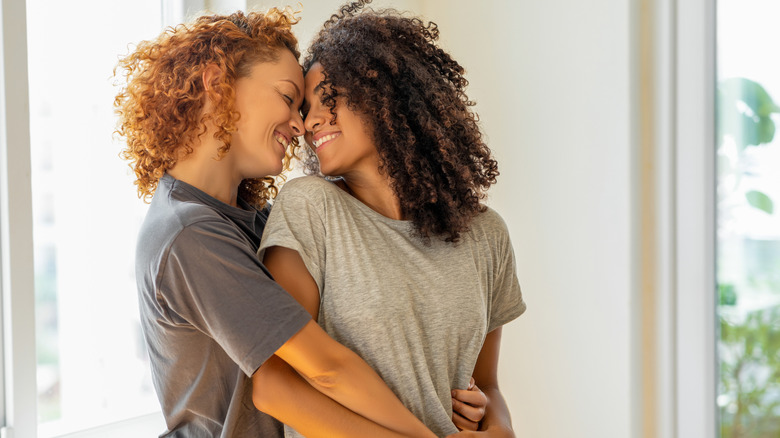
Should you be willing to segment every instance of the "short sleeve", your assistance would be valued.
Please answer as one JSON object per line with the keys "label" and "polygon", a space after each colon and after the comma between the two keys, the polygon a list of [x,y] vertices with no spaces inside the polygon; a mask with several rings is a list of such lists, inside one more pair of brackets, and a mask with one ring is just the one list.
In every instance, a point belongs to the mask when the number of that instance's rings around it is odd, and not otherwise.
{"label": "short sleeve", "polygon": [[307,269],[314,279],[321,293],[324,286],[324,273],[326,258],[326,248],[325,241],[326,237],[325,208],[325,190],[329,189],[322,184],[332,184],[317,177],[302,177],[291,180],[285,184],[276,199],[268,219],[258,253],[258,258],[262,260],[265,250],[270,247],[277,246],[292,249],[299,253]]}
{"label": "short sleeve", "polygon": [[309,314],[285,291],[271,279],[258,259],[252,246],[228,223],[215,220],[196,222],[184,228],[172,243],[160,273],[162,277],[157,296],[169,313],[169,317],[174,324],[190,324],[216,341],[233,361],[249,376],[268,358],[311,319]]}
{"label": "short sleeve", "polygon": [[488,323],[488,333],[501,326],[515,319],[524,313],[526,308],[517,276],[516,263],[512,244],[503,220],[501,220],[498,237],[499,241],[494,247],[497,251],[496,258],[497,262],[494,266],[494,275],[493,288],[491,292],[491,310]]}

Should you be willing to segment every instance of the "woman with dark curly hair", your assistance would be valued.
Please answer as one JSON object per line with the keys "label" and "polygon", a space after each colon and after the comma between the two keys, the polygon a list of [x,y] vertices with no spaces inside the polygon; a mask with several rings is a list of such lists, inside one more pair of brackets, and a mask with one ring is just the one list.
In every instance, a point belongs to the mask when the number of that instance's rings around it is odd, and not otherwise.
{"label": "woman with dark curly hair", "polygon": [[[338,179],[309,176],[291,180],[283,187],[270,216],[260,253],[275,278],[304,305],[332,337],[356,352],[376,370],[410,410],[439,436],[471,428],[481,417],[477,392],[464,391],[471,375],[490,401],[479,428],[495,436],[513,436],[509,413],[498,386],[497,366],[502,325],[518,317],[525,309],[517,277],[512,246],[503,219],[481,202],[498,175],[497,165],[484,141],[467,95],[463,68],[437,45],[437,25],[391,11],[360,11],[367,1],[345,5],[315,37],[305,61],[305,138],[312,151],[307,162],[308,170]],[[451,388],[458,398],[450,402]]]}
{"label": "woman with dark curly hair", "polygon": [[296,39],[290,31],[296,20],[289,12],[273,9],[266,13],[202,16],[192,23],[167,30],[155,40],[143,42],[118,64],[127,84],[114,100],[120,119],[118,131],[128,142],[123,154],[135,172],[139,195],[152,200],[138,239],[136,270],[142,326],[151,361],[153,379],[168,429],[162,437],[281,437],[282,425],[253,406],[313,436],[433,436],[401,403],[395,395],[358,356],[329,337],[294,299],[274,282],[256,255],[268,210],[265,202],[276,193],[273,179],[289,162],[304,128],[299,112],[304,85]]}

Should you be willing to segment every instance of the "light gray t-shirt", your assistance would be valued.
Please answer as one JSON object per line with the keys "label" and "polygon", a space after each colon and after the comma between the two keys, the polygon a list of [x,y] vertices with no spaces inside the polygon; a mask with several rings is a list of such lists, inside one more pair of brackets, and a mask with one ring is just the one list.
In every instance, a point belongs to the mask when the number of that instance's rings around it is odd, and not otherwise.
{"label": "light gray t-shirt", "polygon": [[318,177],[302,177],[287,182],[276,200],[260,246],[260,258],[265,248],[279,246],[297,250],[320,289],[319,324],[336,340],[354,351],[372,366],[409,409],[440,437],[457,431],[451,420],[451,388],[466,388],[487,333],[519,316],[526,309],[517,278],[513,251],[505,223],[492,208],[477,216],[458,244],[432,238],[428,246],[412,234],[411,222],[390,219],[376,212],[335,185]]}

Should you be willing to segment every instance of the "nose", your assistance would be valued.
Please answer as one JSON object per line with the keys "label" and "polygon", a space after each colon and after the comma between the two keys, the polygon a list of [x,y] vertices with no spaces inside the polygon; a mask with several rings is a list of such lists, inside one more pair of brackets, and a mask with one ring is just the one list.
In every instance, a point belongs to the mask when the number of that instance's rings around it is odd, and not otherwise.
{"label": "nose", "polygon": [[323,125],[325,120],[322,114],[322,110],[319,108],[315,108],[315,105],[312,105],[312,107],[308,113],[304,122],[304,126],[306,131],[313,132],[319,127]]}
{"label": "nose", "polygon": [[299,136],[303,135],[304,131],[304,123],[302,119],[300,114],[296,111],[294,111],[290,121],[290,126],[295,136]]}

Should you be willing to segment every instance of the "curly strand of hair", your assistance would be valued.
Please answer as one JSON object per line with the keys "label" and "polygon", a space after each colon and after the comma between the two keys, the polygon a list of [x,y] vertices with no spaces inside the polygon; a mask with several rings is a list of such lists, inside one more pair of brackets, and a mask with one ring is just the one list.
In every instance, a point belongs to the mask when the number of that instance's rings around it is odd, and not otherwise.
{"label": "curly strand of hair", "polygon": [[371,0],[360,0],[345,4],[340,7],[338,12],[332,15],[324,24],[325,28],[326,27],[337,24],[342,20],[346,18],[355,16],[365,7],[373,1]]}

